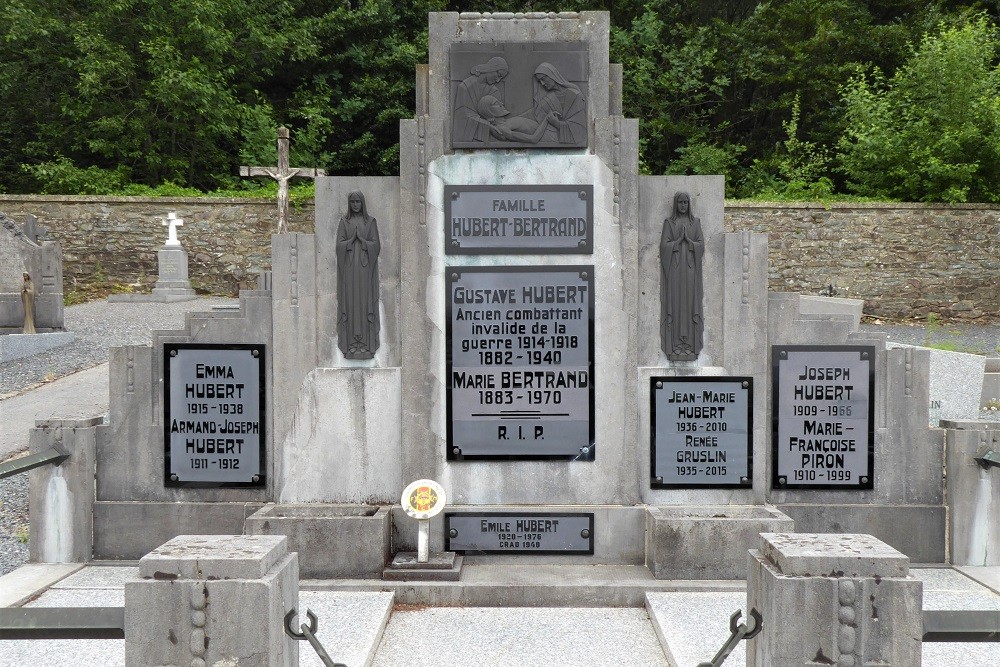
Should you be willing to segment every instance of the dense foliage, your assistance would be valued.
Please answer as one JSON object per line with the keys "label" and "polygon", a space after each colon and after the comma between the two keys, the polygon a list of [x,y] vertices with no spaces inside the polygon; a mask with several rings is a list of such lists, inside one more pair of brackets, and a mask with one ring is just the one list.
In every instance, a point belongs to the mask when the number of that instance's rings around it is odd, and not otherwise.
{"label": "dense foliage", "polygon": [[394,2],[387,0],[0,0],[0,191],[48,193],[142,193],[152,188],[238,191],[258,186],[237,177],[239,164],[273,164],[275,127],[281,123],[293,129],[292,164],[324,167],[332,174],[393,174],[398,170],[398,118],[413,117],[414,66],[427,60],[427,11],[610,10],[612,19],[611,59],[625,66],[625,116],[640,118],[641,168],[648,173],[725,173],[730,196],[815,198],[841,194],[930,201],[1000,201],[1000,77],[995,3],[912,0],[647,0],[532,2]]}

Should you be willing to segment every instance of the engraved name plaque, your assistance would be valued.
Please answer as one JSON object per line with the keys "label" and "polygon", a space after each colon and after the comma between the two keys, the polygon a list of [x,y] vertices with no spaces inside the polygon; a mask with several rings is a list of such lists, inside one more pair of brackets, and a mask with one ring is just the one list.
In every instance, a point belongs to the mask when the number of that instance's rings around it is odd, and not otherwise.
{"label": "engraved name plaque", "polygon": [[752,484],[752,377],[651,377],[650,382],[651,426],[651,488],[750,488]]}
{"label": "engraved name plaque", "polygon": [[164,416],[165,484],[172,487],[233,487],[264,486],[265,457],[264,446],[265,418],[264,345],[254,344],[247,345],[168,343],[164,347]]}
{"label": "engraved name plaque", "polygon": [[772,482],[775,489],[873,489],[874,449],[874,346],[773,346],[772,351],[774,461]]}
{"label": "engraved name plaque", "polygon": [[539,267],[447,267],[447,457],[451,460],[474,459],[594,459],[594,431],[593,326],[594,298],[592,266],[547,266]]}
{"label": "engraved name plaque", "polygon": [[564,253],[591,254],[593,250],[593,185],[503,186],[445,186],[445,254],[549,254]]}
{"label": "engraved name plaque", "polygon": [[483,512],[479,513],[445,513],[445,550],[462,553],[507,554],[579,554],[592,555],[594,551],[594,513],[577,513],[571,514]]}

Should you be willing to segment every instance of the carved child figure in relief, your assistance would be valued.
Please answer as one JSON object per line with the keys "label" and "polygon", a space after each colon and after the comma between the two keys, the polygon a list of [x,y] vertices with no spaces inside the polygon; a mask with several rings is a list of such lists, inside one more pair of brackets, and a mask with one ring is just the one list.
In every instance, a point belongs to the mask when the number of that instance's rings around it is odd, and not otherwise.
{"label": "carved child figure in relief", "polygon": [[364,196],[359,190],[348,195],[348,212],[341,218],[338,229],[336,247],[338,273],[337,277],[338,313],[337,323],[339,348],[346,359],[372,359],[379,346],[379,334],[380,330],[378,258],[380,251],[380,241],[376,219],[368,215]]}
{"label": "carved child figure in relief", "polygon": [[677,192],[674,197],[671,215],[664,222],[660,243],[661,285],[660,293],[661,307],[660,331],[662,348],[670,361],[696,361],[703,346],[704,321],[703,300],[703,278],[702,269],[705,244],[700,219],[693,215],[690,198],[686,192]]}

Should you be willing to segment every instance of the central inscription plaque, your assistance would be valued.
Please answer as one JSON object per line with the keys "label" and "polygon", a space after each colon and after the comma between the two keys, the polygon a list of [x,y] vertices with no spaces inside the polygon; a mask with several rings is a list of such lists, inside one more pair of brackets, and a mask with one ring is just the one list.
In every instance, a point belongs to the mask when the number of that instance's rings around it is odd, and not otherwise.
{"label": "central inscription plaque", "polygon": [[164,418],[165,482],[167,486],[221,487],[230,486],[263,486],[265,482],[264,467],[264,405],[264,346],[257,344],[244,345],[167,343],[164,347]]}
{"label": "central inscription plaque", "polygon": [[590,254],[593,250],[593,185],[503,186],[445,186],[446,254],[548,254],[565,253]]}
{"label": "central inscription plaque", "polygon": [[774,465],[773,472],[773,488],[826,489],[872,489],[874,460],[874,364],[875,348],[870,346],[773,346],[772,351]]}
{"label": "central inscription plaque", "polygon": [[752,377],[651,377],[650,382],[652,448],[651,455],[651,488],[750,488],[752,484]]}
{"label": "central inscription plaque", "polygon": [[593,312],[594,308],[593,266],[546,266],[538,267],[451,267],[447,269],[447,459],[559,459],[594,460]]}

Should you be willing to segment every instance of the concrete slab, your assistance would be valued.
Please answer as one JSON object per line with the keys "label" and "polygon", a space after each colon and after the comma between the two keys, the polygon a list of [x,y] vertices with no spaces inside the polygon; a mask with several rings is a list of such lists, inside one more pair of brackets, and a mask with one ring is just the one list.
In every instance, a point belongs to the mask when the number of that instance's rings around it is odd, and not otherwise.
{"label": "concrete slab", "polygon": [[[391,614],[394,594],[386,592],[358,593],[345,593],[310,591],[301,591],[299,597],[299,610],[304,617],[305,610],[311,610],[318,617],[317,637],[334,661],[354,667],[366,667],[371,664]],[[299,667],[322,667],[322,662],[307,642],[301,642]]]}
{"label": "concrete slab", "polygon": [[28,449],[28,430],[34,427],[36,420],[56,418],[82,419],[103,415],[109,410],[108,364],[104,363],[89,369],[72,374],[32,390],[0,400],[0,411],[4,424],[0,431],[0,460],[4,460],[14,453]]}
{"label": "concrete slab", "polygon": [[962,566],[954,568],[959,572],[990,588],[1000,594],[1000,566]]}
{"label": "concrete slab", "polygon": [[[655,629],[671,665],[686,667],[709,661],[730,637],[730,615],[739,608],[743,614],[741,621],[746,619],[746,594],[730,592],[669,593],[650,593],[646,595],[646,606]],[[746,667],[745,647],[741,646],[725,660],[726,667]]]}
{"label": "concrete slab", "polygon": [[20,334],[9,334],[0,336],[0,363],[35,355],[49,350],[68,345],[74,341],[76,335],[71,332],[50,332],[48,333]]}
{"label": "concrete slab", "polygon": [[139,568],[135,566],[89,566],[55,583],[52,587],[58,589],[95,589],[122,588],[127,581],[139,580]]}
{"label": "concrete slab", "polygon": [[639,566],[543,564],[535,562],[527,565],[466,563],[463,567],[461,578],[458,582],[351,580],[304,580],[300,582],[300,590],[371,591],[395,590],[397,604],[482,607],[642,607],[647,591],[745,591],[745,581],[706,580],[702,581],[655,580],[647,568]]}
{"label": "concrete slab", "polygon": [[373,664],[377,667],[384,667],[427,662],[442,666],[489,666],[540,665],[555,666],[606,665],[648,667],[669,666],[644,609],[540,608],[436,608],[409,610],[397,608],[389,622]]}
{"label": "concrete slab", "polygon": [[20,606],[39,591],[55,584],[64,578],[83,568],[83,564],[67,563],[55,563],[51,564],[31,564],[25,565],[10,573],[0,577],[0,607],[11,607]]}
{"label": "concrete slab", "polygon": [[33,600],[23,606],[26,607],[40,607],[44,608],[51,607],[65,608],[74,607],[124,607],[124,588],[110,588],[108,589],[49,589]]}

